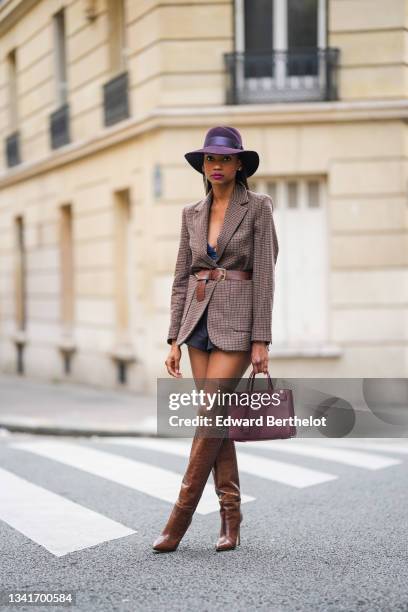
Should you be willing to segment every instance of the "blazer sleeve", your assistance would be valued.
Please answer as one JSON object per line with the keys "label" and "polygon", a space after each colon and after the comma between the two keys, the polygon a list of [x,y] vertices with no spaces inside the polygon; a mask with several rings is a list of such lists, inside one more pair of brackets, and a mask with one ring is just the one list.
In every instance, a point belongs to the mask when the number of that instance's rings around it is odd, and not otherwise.
{"label": "blazer sleeve", "polygon": [[279,247],[273,216],[273,203],[271,197],[266,195],[264,200],[259,204],[255,217],[254,230],[254,245],[253,268],[253,321],[251,337],[251,341],[264,341],[268,346],[272,341],[272,314],[275,284],[275,264],[277,259]]}
{"label": "blazer sleeve", "polygon": [[192,256],[189,241],[189,235],[186,220],[186,209],[184,208],[182,213],[181,234],[172,287],[171,298],[171,317],[167,343],[172,345],[172,340],[177,338],[184,308],[191,266],[192,260]]}

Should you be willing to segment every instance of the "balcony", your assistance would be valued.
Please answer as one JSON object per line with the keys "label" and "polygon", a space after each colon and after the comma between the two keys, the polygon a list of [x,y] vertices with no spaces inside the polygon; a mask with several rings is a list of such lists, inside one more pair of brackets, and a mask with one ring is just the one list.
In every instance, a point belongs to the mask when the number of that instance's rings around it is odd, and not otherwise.
{"label": "balcony", "polygon": [[51,147],[54,149],[58,148],[70,142],[69,127],[69,108],[68,104],[65,104],[50,115],[50,135]]}
{"label": "balcony", "polygon": [[298,48],[286,51],[250,52],[236,52],[224,54],[224,58],[227,77],[226,104],[238,104],[318,101],[333,100],[338,99],[337,86],[337,72],[339,49],[329,48],[324,49],[316,48]]}
{"label": "balcony", "polygon": [[19,132],[17,131],[7,137],[5,142],[5,146],[6,162],[8,167],[12,167],[21,163],[20,148],[20,141]]}
{"label": "balcony", "polygon": [[105,126],[109,126],[129,117],[128,90],[128,73],[124,72],[103,85],[104,99],[104,122]]}

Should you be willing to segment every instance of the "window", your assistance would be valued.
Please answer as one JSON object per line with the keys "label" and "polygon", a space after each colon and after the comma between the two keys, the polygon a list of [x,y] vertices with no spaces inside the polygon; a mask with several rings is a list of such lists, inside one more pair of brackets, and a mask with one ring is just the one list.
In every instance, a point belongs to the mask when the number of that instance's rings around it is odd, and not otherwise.
{"label": "window", "polygon": [[[264,52],[273,51],[273,41],[274,37],[273,28],[273,3],[269,0],[258,0],[255,4],[253,0],[244,0],[244,42],[245,50],[248,54],[248,61],[245,62],[245,78],[259,78],[263,76],[270,76],[273,66],[272,54],[264,57]],[[257,61],[251,61],[251,57],[255,57]]]}
{"label": "window", "polygon": [[130,117],[129,100],[129,78],[127,68],[126,27],[126,19],[123,0],[108,0],[107,4],[108,12],[109,35],[108,42],[110,79],[103,86],[104,112],[104,125],[109,126]]}
{"label": "window", "polygon": [[[235,54],[233,76],[234,85],[240,93],[236,97],[243,103],[297,99],[306,100],[323,99],[334,93],[328,90],[327,71],[329,66],[334,68],[336,55],[327,50],[326,0],[235,0]],[[232,71],[231,58],[228,65]]]}
{"label": "window", "polygon": [[14,220],[15,245],[14,250],[15,263],[14,268],[14,287],[15,309],[15,322],[17,330],[25,330],[27,325],[26,282],[26,256],[25,233],[25,225],[23,216],[19,215]]}
{"label": "window", "polygon": [[118,335],[122,341],[127,338],[129,332],[130,320],[129,321],[130,313],[129,308],[131,291],[130,246],[130,193],[128,189],[115,192],[114,197],[114,242],[115,270],[114,274],[115,282],[116,312],[116,323]]}
{"label": "window", "polygon": [[245,48],[249,51],[264,51],[273,49],[273,2],[269,0],[244,0],[244,17],[245,39]]}
{"label": "window", "polygon": [[53,17],[54,38],[55,66],[56,96],[58,106],[61,106],[67,102],[67,93],[66,48],[65,23],[65,15],[63,9],[56,13]]}
{"label": "window", "polygon": [[69,116],[68,96],[66,49],[65,14],[63,8],[53,16],[54,44],[54,55],[56,98],[56,102],[57,108],[50,114],[49,121],[49,126],[50,144],[53,149],[60,147],[70,142]]}
{"label": "window", "polygon": [[18,120],[18,108],[17,85],[17,75],[16,54],[16,50],[14,49],[8,53],[7,57],[8,79],[8,98],[9,128],[10,132],[17,130]]}
{"label": "window", "polygon": [[71,333],[74,323],[74,269],[73,246],[73,230],[72,207],[69,203],[60,207],[60,258],[61,280],[61,321],[63,329],[65,333]]}
{"label": "window", "polygon": [[275,273],[275,290],[272,331],[273,347],[296,348],[317,347],[328,342],[328,267],[327,222],[325,205],[325,182],[319,177],[263,179],[248,181],[251,190],[270,195],[273,201],[274,218],[279,244],[279,251]]}
{"label": "window", "polygon": [[236,36],[237,50],[247,52],[313,48],[326,46],[326,0],[235,0],[236,30]]}
{"label": "window", "polygon": [[109,32],[109,51],[110,69],[112,76],[126,69],[125,28],[125,24],[124,5],[123,0],[108,0],[107,6],[108,8]]}
{"label": "window", "polygon": [[318,0],[287,0],[287,32],[288,48],[305,48],[318,46],[317,32],[318,16]]}
{"label": "window", "polygon": [[5,145],[6,163],[9,168],[21,163],[20,136],[18,129],[18,121],[19,123],[18,110],[17,81],[17,71],[16,50],[14,49],[8,53],[7,58],[8,96],[7,105],[8,115],[9,133],[5,140]]}

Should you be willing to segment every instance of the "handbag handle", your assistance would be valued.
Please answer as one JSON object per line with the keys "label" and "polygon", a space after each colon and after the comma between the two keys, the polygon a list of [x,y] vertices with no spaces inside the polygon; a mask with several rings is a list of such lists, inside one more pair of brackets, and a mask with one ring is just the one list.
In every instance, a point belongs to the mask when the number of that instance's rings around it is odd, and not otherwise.
{"label": "handbag handle", "polygon": [[[248,392],[246,393],[252,393],[253,391],[254,384],[256,375],[254,370],[253,369],[248,379],[246,391]],[[268,383],[268,389],[272,394],[274,391],[274,389],[271,377],[269,373],[269,371],[267,371]]]}
{"label": "handbag handle", "polygon": [[[248,379],[246,391],[249,395],[253,393],[253,389],[256,375],[253,369]],[[268,381],[268,390],[271,395],[274,391],[272,380],[270,376],[269,371],[267,371]],[[245,418],[250,417],[250,405],[246,405]],[[243,429],[244,433],[249,433],[250,429],[249,423],[248,426],[244,426]]]}

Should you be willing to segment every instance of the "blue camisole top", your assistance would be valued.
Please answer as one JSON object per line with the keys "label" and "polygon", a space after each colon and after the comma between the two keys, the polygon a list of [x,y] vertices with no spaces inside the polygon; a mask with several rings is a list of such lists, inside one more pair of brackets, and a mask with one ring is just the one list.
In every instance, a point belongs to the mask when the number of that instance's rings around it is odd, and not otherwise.
{"label": "blue camisole top", "polygon": [[218,258],[217,257],[217,253],[215,248],[213,247],[208,243],[207,244],[207,251],[208,255],[209,255],[214,259]]}

